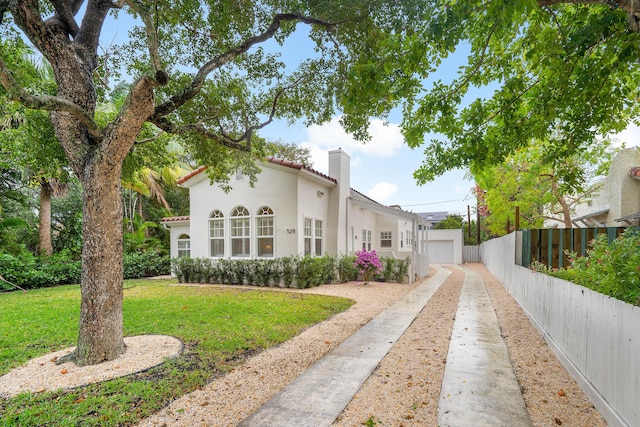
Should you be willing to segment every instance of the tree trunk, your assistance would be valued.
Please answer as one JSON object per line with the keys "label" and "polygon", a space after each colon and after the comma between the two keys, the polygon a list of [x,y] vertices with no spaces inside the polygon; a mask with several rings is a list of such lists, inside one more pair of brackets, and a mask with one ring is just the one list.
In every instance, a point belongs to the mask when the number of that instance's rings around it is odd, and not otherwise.
{"label": "tree trunk", "polygon": [[122,225],[123,217],[121,199],[120,168],[101,162],[86,173],[83,180],[83,238],[81,292],[81,307],[78,344],[73,360],[80,366],[95,364],[114,359],[125,352],[122,315],[123,287],[123,246]]}
{"label": "tree trunk", "polygon": [[41,183],[40,188],[39,226],[39,253],[45,255],[52,255],[51,227],[51,203],[52,193],[50,187],[46,184]]}

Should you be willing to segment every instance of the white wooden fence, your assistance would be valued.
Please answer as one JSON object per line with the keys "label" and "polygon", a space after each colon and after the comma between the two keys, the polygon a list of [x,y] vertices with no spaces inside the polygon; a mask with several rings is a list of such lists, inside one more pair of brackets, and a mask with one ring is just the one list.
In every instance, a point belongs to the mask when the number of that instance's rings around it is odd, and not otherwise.
{"label": "white wooden fence", "polygon": [[590,290],[581,286],[543,274],[515,264],[515,249],[516,235],[514,233],[482,244],[482,261],[496,278],[500,280],[541,331],[549,344],[565,367],[573,376],[610,425],[623,427],[640,426],[640,407],[638,400],[640,393],[640,308]]}

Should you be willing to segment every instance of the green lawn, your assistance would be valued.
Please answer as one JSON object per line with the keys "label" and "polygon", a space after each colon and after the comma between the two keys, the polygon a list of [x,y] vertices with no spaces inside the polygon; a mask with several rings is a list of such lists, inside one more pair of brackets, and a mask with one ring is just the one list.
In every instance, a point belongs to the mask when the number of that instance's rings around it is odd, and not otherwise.
{"label": "green lawn", "polygon": [[[242,361],[246,355],[288,340],[309,326],[348,308],[353,302],[347,299],[294,293],[198,287],[166,286],[174,280],[131,280],[125,282],[124,319],[125,335],[158,334],[175,336],[185,343],[185,352],[180,356],[146,372],[71,390],[36,394],[26,393],[11,399],[0,399],[0,425],[23,426],[45,425],[58,426],[101,426],[130,425],[163,407],[169,402],[211,381]],[[79,312],[79,286],[64,286],[30,291],[0,294],[0,376],[34,357],[75,345]]]}

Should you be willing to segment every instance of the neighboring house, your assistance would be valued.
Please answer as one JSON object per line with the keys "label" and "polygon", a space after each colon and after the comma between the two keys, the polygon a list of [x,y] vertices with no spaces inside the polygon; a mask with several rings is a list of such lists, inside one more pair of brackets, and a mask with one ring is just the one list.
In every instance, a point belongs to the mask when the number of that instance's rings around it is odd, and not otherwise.
{"label": "neighboring house", "polygon": [[188,255],[194,258],[274,258],[300,255],[323,256],[353,255],[360,249],[375,250],[380,257],[411,258],[409,280],[425,277],[429,269],[427,251],[427,223],[419,215],[379,204],[350,187],[350,156],[340,149],[329,151],[329,175],[324,174],[298,163],[272,157],[261,165],[262,170],[254,187],[239,173],[231,181],[232,190],[226,193],[220,187],[211,184],[204,167],[200,167],[180,180],[178,184],[190,190],[190,216],[165,218],[161,221],[171,231],[171,258]]}
{"label": "neighboring house", "polygon": [[429,223],[428,229],[432,230],[436,224],[440,222],[445,221],[449,215],[449,212],[443,211],[437,212],[430,212],[416,213]]}
{"label": "neighboring house", "polygon": [[639,225],[640,213],[640,151],[637,147],[620,151],[612,160],[608,174],[601,182],[602,187],[593,198],[577,206],[571,221],[575,227],[609,227]]}

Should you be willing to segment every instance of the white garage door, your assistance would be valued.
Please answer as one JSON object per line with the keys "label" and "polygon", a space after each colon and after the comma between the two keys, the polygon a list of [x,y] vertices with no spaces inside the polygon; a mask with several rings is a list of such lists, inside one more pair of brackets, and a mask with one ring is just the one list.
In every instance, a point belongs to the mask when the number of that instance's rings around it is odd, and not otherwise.
{"label": "white garage door", "polygon": [[453,264],[453,247],[454,249],[453,241],[449,240],[429,240],[428,245],[429,260],[431,263],[442,264]]}

